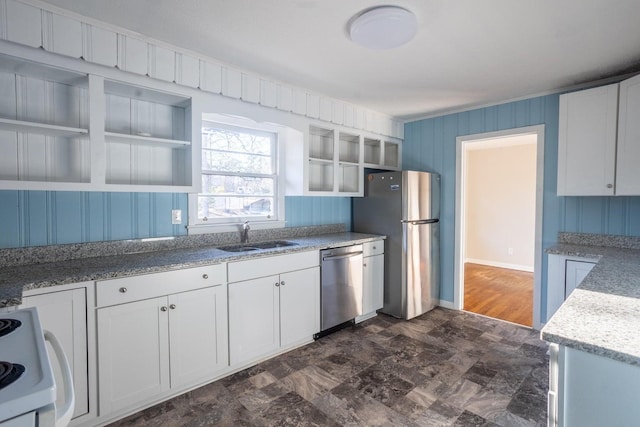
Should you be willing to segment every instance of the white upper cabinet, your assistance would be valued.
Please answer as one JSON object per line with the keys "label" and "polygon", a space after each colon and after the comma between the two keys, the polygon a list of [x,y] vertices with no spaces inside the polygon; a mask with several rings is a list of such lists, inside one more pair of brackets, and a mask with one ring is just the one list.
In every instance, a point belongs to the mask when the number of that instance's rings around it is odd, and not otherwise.
{"label": "white upper cabinet", "polygon": [[619,83],[561,95],[560,100],[559,142],[558,149],[558,184],[557,188],[559,196],[620,195],[640,195],[640,170],[637,166],[640,161],[640,124],[636,118],[640,112],[640,75]]}
{"label": "white upper cabinet", "polygon": [[557,188],[559,196],[578,195],[614,195],[615,161],[616,131],[618,96],[618,83],[607,86],[560,95],[560,113],[558,157],[558,179]]}
{"label": "white upper cabinet", "polygon": [[620,96],[618,130],[617,160],[616,195],[640,195],[640,147],[640,76],[636,76],[620,83]]}

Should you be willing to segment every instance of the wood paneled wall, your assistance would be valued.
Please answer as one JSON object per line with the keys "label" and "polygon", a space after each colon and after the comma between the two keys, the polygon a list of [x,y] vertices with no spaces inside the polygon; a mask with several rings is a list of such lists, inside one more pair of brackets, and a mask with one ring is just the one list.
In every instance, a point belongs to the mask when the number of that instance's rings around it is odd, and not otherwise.
{"label": "wood paneled wall", "polygon": [[[558,197],[556,192],[559,103],[559,93],[490,107],[411,122],[405,125],[405,139],[403,145],[403,169],[435,171],[442,175],[441,260],[442,275],[441,298],[453,303],[454,291],[454,256],[456,153],[456,137],[541,124],[545,125],[543,227],[543,249],[556,244],[558,231],[640,236],[640,197]],[[546,318],[546,283],[547,259],[543,255],[541,318]]]}

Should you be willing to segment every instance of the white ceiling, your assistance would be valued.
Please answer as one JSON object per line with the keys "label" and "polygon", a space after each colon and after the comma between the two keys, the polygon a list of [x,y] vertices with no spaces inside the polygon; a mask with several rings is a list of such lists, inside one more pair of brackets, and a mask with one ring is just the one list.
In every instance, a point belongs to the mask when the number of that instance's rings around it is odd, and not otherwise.
{"label": "white ceiling", "polygon": [[[628,0],[284,0],[45,0],[51,4],[191,50],[264,76],[405,119],[421,117],[543,93],[640,69],[640,0]],[[418,35],[408,44],[393,50],[379,51],[366,49],[352,43],[346,35],[346,22],[362,9],[381,4],[396,4],[415,12],[419,23]]]}

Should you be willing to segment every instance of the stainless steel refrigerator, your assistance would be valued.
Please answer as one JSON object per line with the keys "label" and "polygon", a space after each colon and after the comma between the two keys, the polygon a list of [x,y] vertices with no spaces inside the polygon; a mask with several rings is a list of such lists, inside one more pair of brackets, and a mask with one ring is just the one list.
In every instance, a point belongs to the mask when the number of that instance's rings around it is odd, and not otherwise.
{"label": "stainless steel refrigerator", "polygon": [[440,203],[440,178],[438,174],[414,171],[368,173],[365,183],[365,198],[353,198],[353,231],[386,235],[385,252],[384,306],[381,311],[398,318],[409,319],[420,315],[434,308],[439,303],[440,273],[440,233],[439,229]]}

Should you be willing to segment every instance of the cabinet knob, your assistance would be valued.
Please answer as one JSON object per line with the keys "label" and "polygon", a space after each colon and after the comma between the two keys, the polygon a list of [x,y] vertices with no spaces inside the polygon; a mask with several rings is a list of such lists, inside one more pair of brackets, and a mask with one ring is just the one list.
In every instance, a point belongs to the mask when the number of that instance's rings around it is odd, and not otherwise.
{"label": "cabinet knob", "polygon": [[176,305],[174,304],[172,304],[168,307],[173,310],[174,309],[176,308]]}
{"label": "cabinet knob", "polygon": [[276,287],[279,287],[280,285],[279,281],[278,283],[277,281],[275,284]]}
{"label": "cabinet knob", "polygon": [[208,274],[203,274],[202,277],[204,279],[208,279],[209,275],[208,277]]}
{"label": "cabinet knob", "polygon": [[283,282],[282,280],[280,283],[281,286],[284,286],[285,284],[284,280]]}
{"label": "cabinet knob", "polygon": [[374,251],[376,249],[378,248],[375,246],[373,246]]}
{"label": "cabinet knob", "polygon": [[367,264],[365,263],[363,263],[363,267],[367,267]]}
{"label": "cabinet knob", "polygon": [[166,312],[167,311],[167,307],[166,306],[163,306],[159,309],[163,312]]}
{"label": "cabinet knob", "polygon": [[607,186],[605,187],[609,188],[613,188],[613,184],[607,184]]}
{"label": "cabinet knob", "polygon": [[121,287],[120,289],[119,287],[119,292],[121,293],[125,293],[127,292],[127,288],[125,287]]}

